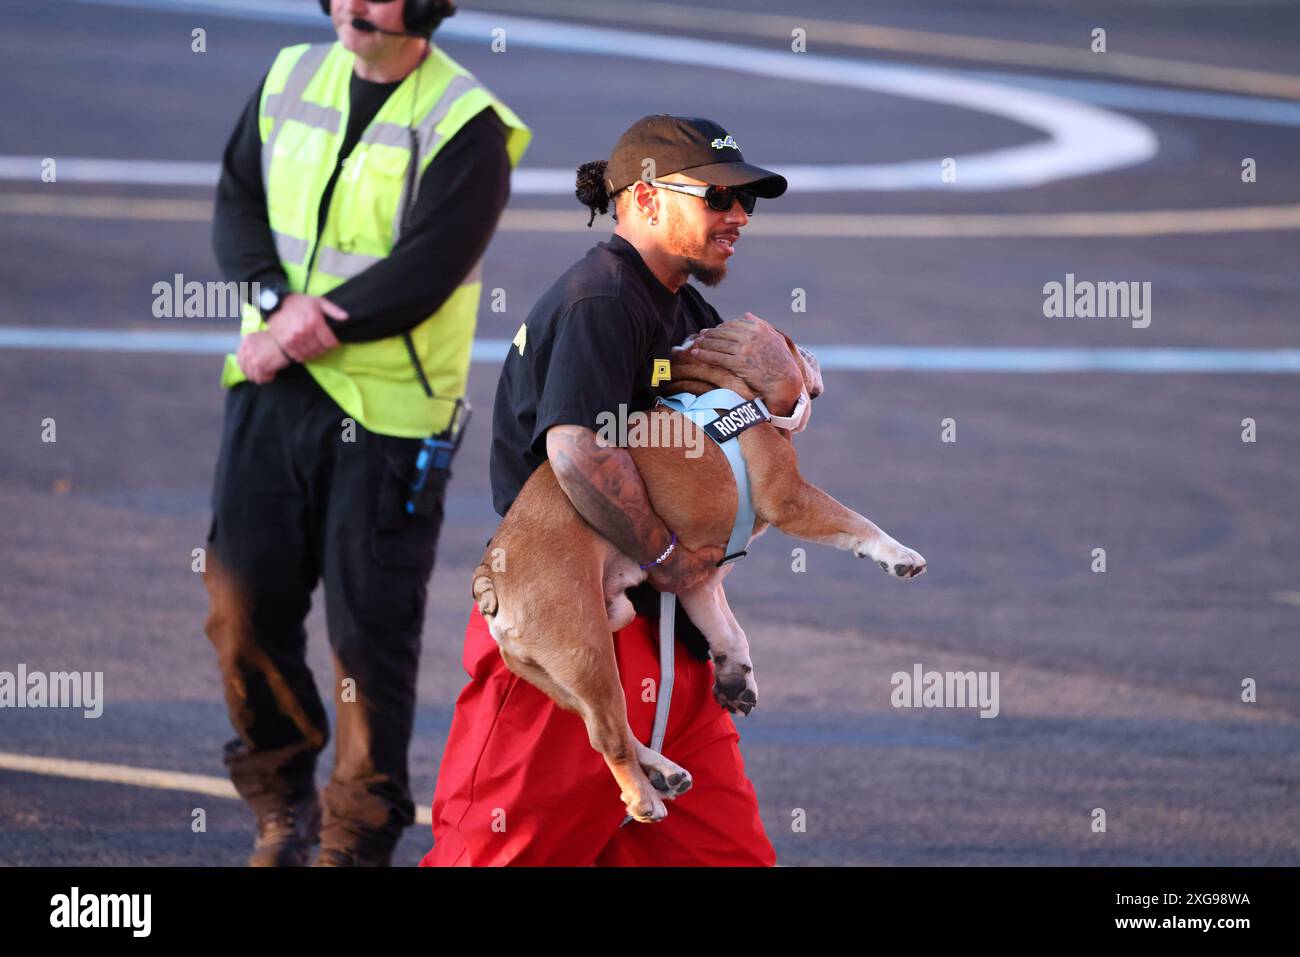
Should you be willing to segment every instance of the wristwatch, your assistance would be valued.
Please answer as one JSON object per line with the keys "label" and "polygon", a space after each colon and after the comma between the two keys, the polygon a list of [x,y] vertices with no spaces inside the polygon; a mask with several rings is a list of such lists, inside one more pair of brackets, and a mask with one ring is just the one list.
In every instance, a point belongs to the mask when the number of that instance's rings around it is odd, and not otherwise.
{"label": "wristwatch", "polygon": [[257,306],[264,320],[269,318],[282,306],[285,296],[285,290],[275,285],[264,285],[260,287]]}
{"label": "wristwatch", "polygon": [[[260,286],[258,298],[258,308],[264,322],[268,322],[272,315],[282,306],[286,293],[282,286],[275,285]],[[269,333],[284,357],[291,363],[297,362],[285,350],[278,340],[268,329]]]}

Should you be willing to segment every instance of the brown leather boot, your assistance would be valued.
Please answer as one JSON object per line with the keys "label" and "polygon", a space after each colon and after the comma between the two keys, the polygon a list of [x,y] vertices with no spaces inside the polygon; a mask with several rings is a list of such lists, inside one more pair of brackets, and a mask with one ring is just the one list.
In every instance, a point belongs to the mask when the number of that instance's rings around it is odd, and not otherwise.
{"label": "brown leather boot", "polygon": [[319,867],[387,867],[391,865],[391,852],[384,854],[362,854],[358,849],[327,846],[322,848],[315,865]]}
{"label": "brown leather boot", "polygon": [[317,793],[313,790],[312,794],[301,802],[268,812],[258,818],[256,839],[254,849],[247,862],[249,867],[299,867],[307,865],[313,846],[320,842],[321,809]]}

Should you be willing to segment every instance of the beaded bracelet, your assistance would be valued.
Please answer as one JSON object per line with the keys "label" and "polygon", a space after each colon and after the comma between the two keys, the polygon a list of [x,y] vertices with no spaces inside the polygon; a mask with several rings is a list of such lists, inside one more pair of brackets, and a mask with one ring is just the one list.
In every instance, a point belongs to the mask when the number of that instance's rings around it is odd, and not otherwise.
{"label": "beaded bracelet", "polygon": [[642,564],[639,566],[641,570],[646,570],[653,566],[657,566],[667,559],[675,548],[677,541],[676,533],[671,533],[671,540],[669,545],[659,557],[653,561]]}

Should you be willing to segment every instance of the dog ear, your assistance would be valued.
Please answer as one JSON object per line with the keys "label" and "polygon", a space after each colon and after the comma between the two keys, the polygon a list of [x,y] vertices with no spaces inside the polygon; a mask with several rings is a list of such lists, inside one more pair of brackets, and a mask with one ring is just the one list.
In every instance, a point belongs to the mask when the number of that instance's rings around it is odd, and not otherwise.
{"label": "dog ear", "polygon": [[804,380],[809,399],[816,399],[824,390],[824,386],[819,363],[811,352],[797,345],[788,334],[777,330],[784,338],[799,367]]}

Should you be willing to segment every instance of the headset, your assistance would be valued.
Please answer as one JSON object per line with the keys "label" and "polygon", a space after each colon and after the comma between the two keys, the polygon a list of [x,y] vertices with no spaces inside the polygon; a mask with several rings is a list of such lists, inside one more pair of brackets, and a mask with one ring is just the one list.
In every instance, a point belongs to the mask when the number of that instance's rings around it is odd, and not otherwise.
{"label": "headset", "polygon": [[[456,7],[454,0],[407,0],[403,12],[403,19],[406,30],[400,33],[380,29],[369,21],[355,17],[352,22],[353,27],[364,32],[374,32],[389,35],[422,37],[427,39],[437,28],[443,19],[455,15]],[[330,15],[330,0],[319,0],[320,6],[326,15]]]}

